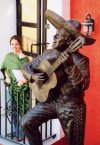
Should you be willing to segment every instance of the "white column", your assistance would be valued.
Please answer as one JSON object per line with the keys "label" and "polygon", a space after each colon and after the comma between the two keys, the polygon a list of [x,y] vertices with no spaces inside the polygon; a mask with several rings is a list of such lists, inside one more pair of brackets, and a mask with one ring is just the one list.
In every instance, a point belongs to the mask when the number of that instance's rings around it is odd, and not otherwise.
{"label": "white column", "polygon": [[[16,0],[0,0],[0,21],[1,19],[0,26],[0,68],[2,63],[2,62],[6,54],[10,51],[9,40],[11,36],[16,34]],[[0,76],[1,78],[1,73]]]}

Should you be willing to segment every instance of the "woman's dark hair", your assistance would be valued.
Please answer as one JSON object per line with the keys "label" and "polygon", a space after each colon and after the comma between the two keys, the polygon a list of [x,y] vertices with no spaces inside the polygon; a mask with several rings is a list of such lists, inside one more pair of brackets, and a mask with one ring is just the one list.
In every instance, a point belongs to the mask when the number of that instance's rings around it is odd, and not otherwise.
{"label": "woman's dark hair", "polygon": [[21,46],[22,46],[22,41],[21,37],[17,35],[13,35],[10,39],[10,43],[11,45],[11,41],[14,39],[18,41]]}

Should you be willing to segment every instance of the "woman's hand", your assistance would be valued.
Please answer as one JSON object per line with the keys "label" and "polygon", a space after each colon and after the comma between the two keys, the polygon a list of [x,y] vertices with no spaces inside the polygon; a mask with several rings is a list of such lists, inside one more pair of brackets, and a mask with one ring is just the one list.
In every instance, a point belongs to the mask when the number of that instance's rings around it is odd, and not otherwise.
{"label": "woman's hand", "polygon": [[5,81],[8,85],[9,84],[11,83],[11,80],[6,71],[5,72],[5,78],[6,76]]}
{"label": "woman's hand", "polygon": [[8,77],[6,77],[5,81],[8,85],[9,84],[11,83],[11,79]]}
{"label": "woman's hand", "polygon": [[26,79],[22,81],[18,81],[17,84],[19,86],[21,86],[25,83],[27,83],[27,80]]}

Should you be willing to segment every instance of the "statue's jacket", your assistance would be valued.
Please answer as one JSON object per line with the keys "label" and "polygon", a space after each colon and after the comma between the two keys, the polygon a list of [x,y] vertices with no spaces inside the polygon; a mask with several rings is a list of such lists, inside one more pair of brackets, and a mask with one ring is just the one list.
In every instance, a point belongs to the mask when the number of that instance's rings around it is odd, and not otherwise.
{"label": "statue's jacket", "polygon": [[[56,70],[55,72],[57,77],[57,86],[53,89],[51,90],[49,95],[51,99],[53,97],[54,100],[56,96],[57,97],[59,98],[59,96],[62,96],[58,94],[62,94],[64,99],[68,102],[74,103],[77,102],[83,101],[83,98],[85,90],[89,87],[90,80],[89,63],[89,58],[85,56],[79,52],[77,51],[78,52],[73,52],[70,56],[69,61],[67,61],[67,60],[60,65]],[[29,62],[24,65],[23,69],[26,73],[26,77],[30,80],[31,80],[31,76],[35,73],[41,62],[41,61],[45,59],[48,60],[51,65],[53,65],[53,64],[59,56],[60,54],[60,52],[58,50],[54,49],[47,49],[49,50],[45,50],[43,54],[36,57],[33,61]]]}

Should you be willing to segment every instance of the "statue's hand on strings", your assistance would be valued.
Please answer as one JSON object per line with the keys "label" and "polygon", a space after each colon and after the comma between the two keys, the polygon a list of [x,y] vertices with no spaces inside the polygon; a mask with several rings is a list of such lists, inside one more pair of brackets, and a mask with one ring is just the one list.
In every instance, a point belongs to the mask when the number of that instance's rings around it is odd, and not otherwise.
{"label": "statue's hand on strings", "polygon": [[65,52],[63,52],[62,54],[61,52],[60,59],[61,63],[63,63],[69,58],[69,54]]}
{"label": "statue's hand on strings", "polygon": [[47,74],[43,72],[41,73],[36,73],[32,75],[32,79],[39,83],[44,83],[48,78]]}

